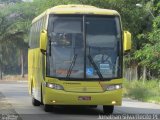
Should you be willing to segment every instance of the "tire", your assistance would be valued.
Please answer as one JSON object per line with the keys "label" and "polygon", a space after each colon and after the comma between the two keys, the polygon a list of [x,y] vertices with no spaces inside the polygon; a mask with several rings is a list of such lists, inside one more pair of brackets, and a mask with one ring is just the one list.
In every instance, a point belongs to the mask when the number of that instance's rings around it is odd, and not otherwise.
{"label": "tire", "polygon": [[43,103],[43,97],[42,88],[42,84],[41,87],[41,105],[45,105]]}
{"label": "tire", "polygon": [[35,106],[40,106],[41,103],[32,96],[32,105]]}
{"label": "tire", "polygon": [[91,105],[88,107],[93,108],[97,108],[97,105]]}
{"label": "tire", "polygon": [[48,105],[44,104],[44,111],[47,112],[51,112],[52,111],[53,107],[52,105]]}
{"label": "tire", "polygon": [[104,104],[103,109],[104,114],[112,114],[114,110],[114,106],[112,105],[105,105]]}

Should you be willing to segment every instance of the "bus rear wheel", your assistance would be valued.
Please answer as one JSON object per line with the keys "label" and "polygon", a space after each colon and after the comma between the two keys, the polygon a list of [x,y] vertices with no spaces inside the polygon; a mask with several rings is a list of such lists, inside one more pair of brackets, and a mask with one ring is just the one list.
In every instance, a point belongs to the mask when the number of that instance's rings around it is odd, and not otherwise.
{"label": "bus rear wheel", "polygon": [[112,114],[114,110],[114,106],[112,105],[105,105],[104,104],[103,109],[104,114]]}
{"label": "bus rear wheel", "polygon": [[32,101],[32,105],[35,106],[40,106],[41,102],[40,104],[40,101],[36,100],[33,95],[33,88],[31,84],[31,89]]}
{"label": "bus rear wheel", "polygon": [[32,105],[35,106],[40,106],[41,103],[32,96]]}
{"label": "bus rear wheel", "polygon": [[44,111],[47,112],[51,112],[53,108],[53,106],[51,105],[44,104]]}

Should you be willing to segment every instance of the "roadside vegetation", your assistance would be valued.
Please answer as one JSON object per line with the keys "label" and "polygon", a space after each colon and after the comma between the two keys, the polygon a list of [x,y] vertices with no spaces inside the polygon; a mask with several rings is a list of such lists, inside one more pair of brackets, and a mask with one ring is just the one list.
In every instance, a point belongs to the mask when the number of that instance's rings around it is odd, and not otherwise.
{"label": "roadside vegetation", "polygon": [[144,82],[144,81],[137,80],[131,81],[125,80],[124,85],[124,97],[126,97],[142,101],[147,102],[157,103],[160,104],[160,80],[149,80]]}

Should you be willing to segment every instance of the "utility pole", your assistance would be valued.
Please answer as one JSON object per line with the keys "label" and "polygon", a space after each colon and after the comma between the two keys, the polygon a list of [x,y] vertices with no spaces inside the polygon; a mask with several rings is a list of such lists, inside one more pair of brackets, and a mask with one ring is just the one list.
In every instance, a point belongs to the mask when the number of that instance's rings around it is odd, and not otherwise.
{"label": "utility pole", "polygon": [[[148,11],[153,18],[154,20],[155,18],[155,17],[152,12],[150,8],[147,8]],[[136,6],[142,8],[143,6],[143,5],[138,3],[137,5],[136,3]]]}

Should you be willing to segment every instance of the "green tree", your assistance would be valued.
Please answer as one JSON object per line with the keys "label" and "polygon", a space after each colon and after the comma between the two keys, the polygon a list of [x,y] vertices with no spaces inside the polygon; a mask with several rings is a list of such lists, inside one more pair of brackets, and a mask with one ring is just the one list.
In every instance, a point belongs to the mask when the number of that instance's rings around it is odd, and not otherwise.
{"label": "green tree", "polygon": [[[150,71],[153,71],[158,68],[158,63],[152,64],[152,67],[150,64],[158,58],[154,57],[150,55],[144,53],[146,53],[153,50],[153,45],[155,38],[153,39],[153,35],[155,37],[155,35],[159,29],[153,26],[153,30],[152,27],[152,23],[153,19],[150,14],[149,16],[148,7],[151,9],[155,16],[159,15],[160,8],[160,4],[159,0],[154,0],[152,3],[152,0],[116,0],[60,0],[35,0],[32,2],[21,2],[21,0],[1,0],[0,2],[15,2],[15,4],[13,5],[8,5],[4,10],[0,11],[0,36],[1,46],[5,46],[8,45],[8,48],[6,50],[11,49],[10,42],[11,40],[14,47],[15,46],[16,50],[15,50],[17,57],[18,55],[20,60],[21,57],[21,71],[23,77],[23,63],[26,64],[27,62],[25,58],[24,60],[24,56],[27,56],[28,39],[29,29],[33,18],[47,9],[53,7],[57,5],[66,4],[84,4],[91,5],[107,9],[115,9],[121,14],[123,26],[124,30],[128,30],[132,33],[133,39],[133,45],[132,43],[133,48],[130,54],[130,58],[128,60],[128,56],[125,60],[125,64],[126,63],[128,67],[135,68],[136,72],[140,76],[142,72],[141,68],[142,66],[146,66],[152,70]],[[139,8],[137,8],[135,4],[140,3],[145,7]],[[156,18],[153,25],[158,24],[157,22],[160,18]],[[6,66],[10,64],[8,59],[8,63],[4,65]],[[19,61],[14,59],[18,59],[13,57],[14,61]],[[154,49],[158,49],[158,47],[154,48]],[[149,60],[147,59],[145,58],[149,58]],[[13,64],[17,64],[17,62]],[[12,52],[11,50],[10,55]],[[139,69],[141,70],[136,70]]]}
{"label": "green tree", "polygon": [[[33,16],[35,16],[32,10],[30,4],[32,3],[24,3],[20,2],[22,3],[17,3],[11,6],[8,6],[1,11],[0,22],[0,33],[1,37],[0,38],[2,48],[4,46],[8,46],[11,41],[14,47],[15,45],[18,53],[19,53],[19,58],[16,60],[17,62],[20,57],[21,65],[20,63],[21,68],[21,72],[22,78],[24,75],[24,63],[25,63],[28,61],[24,62],[24,56],[27,56],[27,51],[26,53],[28,46],[27,44],[28,40],[28,35],[31,22],[31,21],[33,18]],[[11,50],[12,47],[8,48],[2,49],[4,50],[0,52],[1,54],[4,53],[9,49]],[[3,68],[4,64],[2,61],[1,64],[0,68]],[[5,61],[9,63],[7,64],[9,65],[11,64],[9,60],[9,59]],[[1,58],[5,58],[2,55],[1,56]],[[5,60],[0,59],[3,61]],[[15,55],[17,54],[15,53],[14,53]],[[2,69],[1,70],[2,72]]]}

